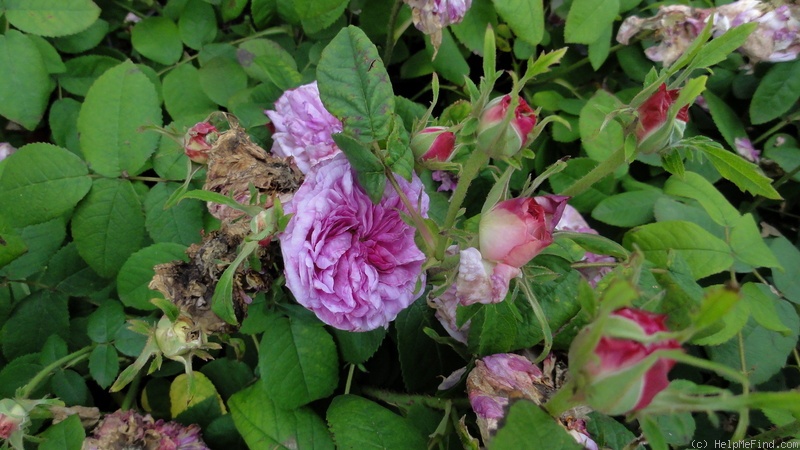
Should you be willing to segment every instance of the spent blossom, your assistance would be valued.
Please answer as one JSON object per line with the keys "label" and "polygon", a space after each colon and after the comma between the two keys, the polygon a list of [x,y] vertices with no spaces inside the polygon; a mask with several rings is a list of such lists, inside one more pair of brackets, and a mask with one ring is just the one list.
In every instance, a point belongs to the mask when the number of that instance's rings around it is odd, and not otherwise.
{"label": "spent blossom", "polygon": [[630,308],[623,308],[612,313],[606,320],[599,340],[594,346],[588,358],[583,357],[587,348],[592,345],[591,341],[596,324],[591,324],[582,330],[571,344],[569,370],[582,388],[583,398],[590,407],[609,415],[618,415],[646,408],[657,394],[666,388],[669,383],[667,374],[677,361],[653,355],[658,350],[680,349],[681,345],[677,340],[669,338],[653,339],[654,334],[669,331],[665,323],[667,316]]}
{"label": "spent blossom", "polygon": [[800,5],[793,3],[778,5],[768,2],[762,2],[754,0],[741,0],[717,8],[718,17],[714,25],[714,33],[716,37],[729,29],[745,23],[754,22],[758,24],[756,30],[751,33],[739,51],[750,58],[751,62],[765,61],[776,62],[790,61],[796,59],[800,50]]}
{"label": "spent blossom", "polygon": [[86,439],[83,444],[82,450],[98,450],[132,448],[147,450],[209,450],[208,446],[203,442],[199,426],[194,424],[185,426],[175,422],[160,420],[154,420],[149,414],[143,415],[131,410],[119,410],[106,416],[103,420]]}
{"label": "spent blossom", "polygon": [[[299,303],[314,312],[323,322],[340,329],[352,331],[366,331],[386,326],[420,295],[425,278],[422,268],[425,256],[414,243],[415,228],[404,222],[400,214],[409,212],[396,191],[387,183],[383,196],[378,204],[373,204],[358,182],[348,160],[341,154],[321,164],[308,175],[293,199],[285,208],[286,214],[294,214],[280,238],[287,285]],[[422,216],[427,216],[429,199],[419,178],[414,176],[411,182],[395,177],[406,197]]]}
{"label": "spent blossom", "polygon": [[437,50],[441,44],[442,40],[442,29],[448,25],[460,23],[471,6],[472,0],[403,0],[412,10],[412,21],[417,29],[430,36],[433,47]]}
{"label": "spent blossom", "polygon": [[266,110],[265,113],[270,119],[274,128],[272,153],[281,157],[293,157],[298,168],[306,175],[311,168],[323,161],[330,159],[340,152],[331,135],[342,131],[342,123],[326,110],[321,100],[317,82],[313,82],[287,91],[275,102],[274,110]]}
{"label": "spent blossom", "polygon": [[0,161],[4,160],[6,158],[16,151],[17,149],[13,147],[10,143],[6,142],[1,142],[0,145]]}
{"label": "spent blossom", "polygon": [[761,152],[755,148],[750,139],[746,138],[735,138],[734,142],[735,144],[736,150],[739,155],[751,162],[758,164],[760,160]]}
{"label": "spent blossom", "polygon": [[193,161],[197,163],[204,164],[208,163],[209,152],[218,136],[218,130],[211,124],[207,122],[200,122],[189,129],[185,136],[183,141],[184,151],[187,156]]}
{"label": "spent blossom", "polygon": [[659,7],[656,15],[649,18],[643,18],[632,16],[625,19],[619,29],[616,40],[624,45],[628,45],[633,37],[644,31],[653,31],[652,38],[658,43],[646,49],[645,53],[650,60],[662,62],[664,66],[669,66],[682,55],[689,46],[699,35],[713,10],[709,9],[700,9],[682,5],[667,5]]}

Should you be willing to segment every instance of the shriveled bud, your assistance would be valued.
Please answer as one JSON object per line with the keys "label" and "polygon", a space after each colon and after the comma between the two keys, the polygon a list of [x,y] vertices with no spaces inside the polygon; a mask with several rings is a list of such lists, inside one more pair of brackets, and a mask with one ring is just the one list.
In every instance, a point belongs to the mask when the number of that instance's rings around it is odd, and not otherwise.
{"label": "shriveled bud", "polygon": [[515,155],[528,144],[528,136],[536,124],[537,118],[534,112],[523,98],[519,97],[519,102],[509,122],[505,124],[505,119],[512,100],[510,94],[495,99],[488,103],[482,112],[477,130],[477,139],[478,149],[487,153],[492,157],[510,157]]}
{"label": "shriveled bud", "polygon": [[218,131],[214,126],[207,122],[200,122],[193,126],[187,133],[184,138],[184,153],[193,161],[202,164],[206,164],[208,160],[208,153],[211,149],[218,136]]}
{"label": "shriveled bud", "polygon": [[428,127],[422,130],[411,139],[410,145],[416,159],[423,161],[430,161],[428,160],[443,162],[447,161],[452,157],[455,147],[455,135],[444,127],[437,126],[435,127]]}

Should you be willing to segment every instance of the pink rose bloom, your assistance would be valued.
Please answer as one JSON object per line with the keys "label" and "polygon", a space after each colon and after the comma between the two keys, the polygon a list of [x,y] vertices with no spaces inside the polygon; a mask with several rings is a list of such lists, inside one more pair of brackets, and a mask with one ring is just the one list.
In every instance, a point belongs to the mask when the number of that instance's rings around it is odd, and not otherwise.
{"label": "pink rose bloom", "polygon": [[522,267],[545,248],[552,243],[552,233],[562,214],[568,197],[551,195],[532,198],[516,198],[500,202],[480,218],[479,231],[480,252],[485,259],[505,264],[517,268]]}
{"label": "pink rose bloom", "polygon": [[193,161],[202,164],[207,164],[208,160],[208,153],[211,149],[214,142],[218,136],[218,131],[214,126],[207,122],[200,122],[193,126],[187,133],[184,138],[184,153]]}
{"label": "pink rose bloom", "polygon": [[[426,257],[414,243],[415,228],[403,222],[400,212],[407,211],[399,196],[388,183],[381,202],[374,206],[357,181],[350,165],[343,153],[320,165],[308,175],[293,199],[284,209],[287,214],[294,214],[280,240],[285,266],[286,283],[298,302],[315,313],[323,322],[337,328],[350,331],[366,331],[386,326],[419,296],[425,277],[421,267]],[[421,215],[427,216],[429,199],[420,180],[415,176],[410,184],[400,177],[395,177],[410,202],[419,206]]]}
{"label": "pink rose bloom", "polygon": [[515,155],[528,144],[528,136],[536,125],[537,118],[534,112],[523,98],[519,97],[519,102],[510,121],[506,124],[505,119],[512,100],[510,94],[496,98],[487,104],[482,112],[477,130],[477,138],[478,148],[486,152],[492,157],[510,157]]}
{"label": "pink rose bloom", "polygon": [[6,142],[2,142],[1,144],[0,142],[0,161],[4,160],[6,158],[16,151],[17,149],[15,148],[10,144]]}
{"label": "pink rose bloom", "polygon": [[[669,385],[668,373],[677,361],[665,358],[657,358],[654,362],[647,360],[649,356],[658,350],[681,349],[680,343],[673,339],[665,339],[648,342],[643,342],[656,333],[669,331],[665,324],[666,316],[629,308],[623,308],[612,313],[606,323],[609,331],[603,334],[593,351],[593,356],[579,368],[578,363],[573,364],[573,355],[584,351],[587,344],[586,340],[591,332],[592,324],[582,330],[573,342],[570,349],[570,370],[576,378],[582,378],[585,386],[584,396],[591,407],[606,414],[617,415],[644,408],[649,405],[655,396]],[[612,337],[613,331],[619,330],[629,335],[637,328],[641,335],[639,339]],[[644,370],[644,375],[637,379],[631,381],[630,376]]]}
{"label": "pink rose bloom", "polygon": [[455,135],[446,128],[447,127],[428,127],[413,136],[410,142],[411,148],[416,158],[422,161],[432,161],[447,162],[452,156],[455,149]]}
{"label": "pink rose bloom", "polygon": [[299,169],[306,175],[317,163],[330,159],[340,152],[331,135],[342,131],[342,123],[327,111],[321,101],[316,81],[285,92],[275,103],[275,110],[264,111],[272,122],[274,128],[272,153],[281,157],[293,157]]}
{"label": "pink rose bloom", "polygon": [[[580,213],[572,205],[567,204],[564,210],[560,220],[555,228],[558,231],[568,231],[580,233],[598,234],[598,232],[589,226],[589,225]],[[577,269],[588,281],[592,287],[596,287],[597,283],[608,273],[613,269],[610,267],[589,267]],[[605,255],[600,255],[588,252],[584,256],[581,261],[592,263],[606,262],[611,263],[616,261],[613,257]]]}

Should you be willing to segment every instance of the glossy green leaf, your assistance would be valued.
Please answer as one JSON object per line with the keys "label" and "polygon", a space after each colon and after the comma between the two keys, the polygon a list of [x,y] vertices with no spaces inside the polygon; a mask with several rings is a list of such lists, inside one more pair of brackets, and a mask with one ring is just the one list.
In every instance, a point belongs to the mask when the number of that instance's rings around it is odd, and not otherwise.
{"label": "glossy green leaf", "polygon": [[21,226],[43,222],[57,217],[72,209],[88,192],[92,183],[85,163],[69,151],[49,144],[39,143],[24,146],[4,161],[4,173],[0,180],[0,211],[11,226]]}
{"label": "glossy green leaf", "polygon": [[778,297],[770,291],[770,287],[761,283],[746,283],[741,287],[742,298],[748,305],[753,319],[761,326],[769,330],[779,332],[788,335],[792,331],[782,322],[775,306],[779,303]]}
{"label": "glossy green leaf", "polygon": [[296,13],[301,21],[304,30],[308,33],[316,33],[332,25],[343,13],[349,2],[348,0],[318,0],[314,1],[298,1],[294,3]]}
{"label": "glossy green leaf", "polygon": [[356,172],[359,183],[370,198],[373,203],[377,204],[383,196],[387,181],[383,166],[378,157],[371,153],[369,147],[354,138],[342,133],[335,133],[332,137],[343,153],[347,156],[348,160]]}
{"label": "glossy green leaf", "polygon": [[530,401],[520,400],[511,404],[503,425],[489,444],[488,449],[499,449],[526,448],[531,442],[546,442],[552,448],[578,450],[582,448],[568,432],[548,413],[539,406]]}
{"label": "glossy green leaf", "polygon": [[433,315],[433,311],[421,297],[410,306],[399,313],[395,323],[397,331],[397,346],[403,382],[410,391],[422,391],[433,388],[439,383],[436,376],[445,372],[442,357],[445,353],[443,347],[436,345],[424,332],[424,328],[433,328],[436,321]]}
{"label": "glossy green leaf", "polygon": [[130,255],[139,249],[145,235],[144,216],[139,198],[130,182],[126,180],[108,179],[96,179],[89,194],[76,210],[72,222],[72,234],[79,253],[89,265],[100,275],[109,278],[114,277]]}
{"label": "glossy green leaf", "polygon": [[199,69],[199,79],[202,90],[210,99],[219,105],[227,106],[232,96],[238,92],[247,88],[247,84],[248,78],[241,66],[234,61],[223,56],[219,56],[210,60]]}
{"label": "glossy green leaf", "polygon": [[409,422],[378,404],[364,398],[353,395],[343,395],[335,398],[329,407],[327,413],[327,419],[337,444],[341,448],[362,449],[366,448],[391,450],[422,449],[427,449],[426,440]]}
{"label": "glossy green leaf", "polygon": [[55,2],[51,0],[5,0],[5,13],[8,20],[11,24],[23,31],[33,34],[49,37],[65,36],[81,32],[93,24],[99,17],[101,10],[92,0],[60,0]]}
{"label": "glossy green leaf", "polygon": [[[190,64],[184,64],[170,71],[163,79],[164,103],[168,113],[174,118],[196,117],[203,117],[219,109],[217,105],[204,93],[201,87],[198,70]],[[162,139],[163,144],[166,139]]]}
{"label": "glossy green leaf", "polygon": [[158,126],[162,124],[160,103],[154,84],[133,63],[127,61],[103,73],[92,86],[87,94],[78,119],[78,129],[80,136],[81,150],[93,171],[108,177],[116,177],[124,172],[130,175],[135,175],[141,171],[145,163],[157,146],[160,135],[154,132],[142,132],[139,127],[148,126]]}
{"label": "glossy green leaf", "polygon": [[278,406],[269,395],[264,381],[260,381],[234,395],[229,399],[228,405],[236,428],[245,440],[250,448],[286,448],[331,450],[335,448],[334,443],[324,421],[309,408],[285,409]]}
{"label": "glossy green leaf", "polygon": [[259,369],[270,397],[281,408],[292,409],[332,394],[338,383],[338,359],[333,339],[321,325],[304,319],[278,317],[277,315],[272,317],[272,322],[263,335],[259,355]]}
{"label": "glossy green leaf", "polygon": [[66,72],[66,66],[62,60],[61,56],[54,46],[47,40],[39,36],[32,35],[28,35],[28,37],[37,47],[49,74],[58,74]]}
{"label": "glossy green leaf", "polygon": [[544,32],[544,19],[543,4],[542,0],[494,0],[493,2],[497,13],[508,25],[518,38],[530,45],[535,46],[541,42]]}
{"label": "glossy green leaf", "polygon": [[189,261],[185,253],[186,247],[182,244],[162,242],[144,248],[131,255],[122,266],[117,276],[117,287],[120,299],[125,306],[143,310],[152,310],[157,308],[149,302],[152,297],[164,298],[161,293],[148,287],[154,276],[154,266],[178,260]]}
{"label": "glossy green leaf", "polygon": [[735,148],[735,142],[736,138],[747,138],[747,133],[736,111],[723,100],[715,95],[712,91],[706,90],[703,94],[703,98],[706,100],[712,119],[730,148]]}
{"label": "glossy green leaf", "polygon": [[222,399],[214,386],[208,378],[201,372],[192,372],[191,375],[186,374],[182,374],[174,378],[170,386],[169,396],[170,398],[171,416],[176,417],[187,411],[192,407],[201,404],[210,399],[210,403],[222,404]]}
{"label": "glossy green leaf", "polygon": [[0,218],[0,242],[3,245],[0,245],[0,269],[24,254],[28,249],[22,236],[6,223],[5,218]]}
{"label": "glossy green leaf", "polygon": [[227,22],[237,18],[241,15],[248,3],[248,0],[222,0],[221,3],[220,8],[223,22]]}
{"label": "glossy green leaf", "polygon": [[99,276],[95,271],[91,269],[78,253],[77,248],[74,242],[70,242],[51,257],[45,273],[42,279],[43,283],[71,296],[85,296],[95,292],[107,285],[108,281]]}
{"label": "glossy green leaf", "polygon": [[125,324],[126,316],[122,304],[118,301],[113,299],[109,299],[101,303],[96,310],[89,315],[87,326],[87,335],[93,342],[100,343],[107,343],[114,339],[118,330]]}
{"label": "glossy green leaf", "polygon": [[17,259],[0,271],[0,276],[5,276],[11,279],[25,279],[41,271],[48,266],[52,257],[61,246],[66,236],[66,227],[64,218],[57,218],[46,222],[28,226],[20,230],[20,236],[28,249],[26,254]]}
{"label": "glossy green leaf", "polygon": [[84,52],[92,49],[102,42],[109,30],[110,25],[106,20],[98,19],[88,28],[76,34],[54,39],[53,44],[62,52],[75,54]]}
{"label": "glossy green leaf", "polygon": [[65,420],[54,424],[46,429],[41,436],[44,440],[39,446],[39,450],[81,450],[85,436],[85,432],[78,414],[68,416]]}
{"label": "glossy green leaf", "polygon": [[800,69],[800,60],[778,63],[771,67],[759,84],[750,103],[750,116],[753,124],[762,124],[780,117],[796,104],[800,98],[800,80],[796,75]]}
{"label": "glossy green leaf", "polygon": [[157,16],[145,18],[134,26],[131,31],[131,42],[135,50],[144,56],[160,64],[169,65],[176,63],[181,57],[183,52],[183,47],[177,25],[166,17]]}
{"label": "glossy green leaf", "polygon": [[50,380],[50,385],[55,396],[65,402],[66,406],[81,405],[87,404],[90,394],[86,381],[83,376],[73,370],[59,370],[55,372]]}
{"label": "glossy green leaf", "polygon": [[0,115],[18,123],[29,130],[34,130],[42,119],[47,106],[50,94],[54,86],[39,50],[34,42],[25,35],[15,30],[7,30],[4,35],[0,35],[0,77],[3,81],[0,85]]}
{"label": "glossy green leaf", "polygon": [[[38,352],[50,336],[55,334],[64,339],[68,338],[70,324],[69,320],[70,316],[67,307],[67,298],[64,294],[41,290],[21,300],[2,330],[2,350],[7,360],[11,360],[25,354]],[[49,320],[42,320],[43,316]]]}
{"label": "glossy green leaf", "polygon": [[77,130],[77,120],[81,106],[81,103],[71,98],[65,98],[54,101],[50,108],[49,119],[49,124],[55,144],[76,154],[80,155],[80,151],[79,138]]}
{"label": "glossy green leaf", "polygon": [[[488,26],[491,25],[493,29],[496,29],[498,24],[496,8],[491,0],[473,0],[472,5],[467,11],[463,19],[459,24],[450,24],[450,30],[461,43],[474,53],[483,56],[484,35]],[[535,37],[536,30],[528,31],[523,32],[530,37]]]}
{"label": "glossy green leaf", "polygon": [[667,221],[654,223],[638,227],[631,230],[624,236],[623,245],[627,248],[632,250],[635,245],[643,251],[647,259],[661,267],[665,267],[669,259],[669,253],[674,252],[682,257],[688,264],[694,277],[698,279],[726,270],[733,264],[730,247],[725,243],[694,223],[681,221]]}
{"label": "glossy green leaf", "polygon": [[693,69],[698,69],[708,67],[723,61],[746,41],[748,37],[757,27],[758,23],[747,23],[728,29],[722,36],[718,36],[701,46],[696,56],[691,62],[689,67]]}
{"label": "glossy green leaf", "polygon": [[185,201],[164,210],[165,201],[180,187],[177,183],[159,183],[150,190],[144,200],[144,207],[146,215],[145,225],[149,235],[155,242],[173,242],[182,244],[187,246],[200,241],[202,237],[201,232],[203,225],[203,217],[204,205],[199,202]]}
{"label": "glossy green leaf", "polygon": [[753,216],[749,213],[740,217],[734,225],[730,233],[730,245],[737,260],[754,267],[780,267],[780,264],[770,249],[765,243]]}
{"label": "glossy green leaf", "polygon": [[89,357],[89,372],[93,379],[104,389],[108,388],[114,381],[119,371],[119,364],[117,351],[112,345],[106,344],[101,344],[94,348]]}
{"label": "glossy green leaf", "polygon": [[[588,158],[571,158],[567,163],[567,168],[560,172],[554,174],[550,177],[549,181],[554,192],[562,192],[597,166],[597,162]],[[613,193],[616,182],[613,176],[609,175],[593,185],[584,192],[570,199],[570,204],[582,212],[589,212],[595,207],[604,199]]]}
{"label": "glossy green leaf", "polygon": [[722,176],[729,180],[738,186],[741,190],[749,192],[754,195],[760,195],[772,199],[781,199],[780,194],[775,190],[771,184],[771,180],[760,172],[756,166],[743,158],[728,151],[716,145],[706,143],[697,147],[712,163]]}
{"label": "glossy green leaf", "polygon": [[597,40],[602,34],[606,28],[611,27],[617,15],[619,8],[619,0],[575,0],[570,8],[566,21],[565,30],[565,41],[569,43],[587,44],[591,44]]}
{"label": "glossy green leaf", "polygon": [[641,225],[649,222],[653,220],[653,207],[655,203],[663,194],[657,190],[640,190],[621,193],[606,198],[599,202],[596,207],[592,210],[592,217],[602,222],[612,225],[622,227],[631,227]]}
{"label": "glossy green leaf", "polygon": [[65,91],[78,96],[86,96],[91,86],[103,73],[120,64],[119,60],[109,56],[95,55],[87,55],[73,58],[69,60],[65,63],[67,69],[65,73],[59,75],[58,80],[59,84]]}
{"label": "glossy green leaf", "polygon": [[608,120],[609,114],[623,105],[614,95],[603,90],[598,90],[580,111],[579,128],[583,146],[590,158],[598,162],[606,159],[617,149],[622,147],[624,140],[622,126],[614,120]]}
{"label": "glossy green leaf", "polygon": [[785,237],[780,237],[772,240],[769,245],[771,249],[781,265],[781,267],[772,269],[772,275],[775,286],[785,298],[797,304],[800,304],[800,277],[797,276],[796,271],[800,264],[800,250]]}
{"label": "glossy green leaf", "polygon": [[731,227],[738,222],[741,217],[739,213],[730,203],[713,185],[700,175],[692,172],[686,172],[683,177],[671,176],[664,185],[664,192],[670,195],[697,200],[713,220],[720,225]]}
{"label": "glossy green leaf", "polygon": [[376,352],[386,336],[386,329],[379,328],[374,330],[366,332],[349,332],[344,330],[334,329],[331,330],[335,336],[338,346],[337,346],[345,361],[352,364],[362,364],[371,358]]}
{"label": "glossy green leaf", "polygon": [[181,38],[187,47],[197,50],[201,50],[203,46],[214,41],[217,33],[217,24],[214,9],[206,2],[199,0],[189,0],[182,12],[178,21],[178,26]]}
{"label": "glossy green leaf", "polygon": [[361,30],[352,25],[340,31],[322,52],[317,72],[318,84],[322,101],[329,111],[344,122],[344,130],[364,143],[386,138],[391,131],[391,115],[394,109],[394,96],[387,72],[375,46]]}

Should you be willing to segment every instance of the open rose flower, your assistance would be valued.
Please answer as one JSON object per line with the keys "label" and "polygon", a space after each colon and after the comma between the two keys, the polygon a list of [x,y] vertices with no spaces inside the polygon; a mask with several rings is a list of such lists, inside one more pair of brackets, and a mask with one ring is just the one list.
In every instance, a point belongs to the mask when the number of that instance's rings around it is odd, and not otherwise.
{"label": "open rose flower", "polygon": [[313,166],[334,156],[341,152],[332,139],[331,135],[342,131],[342,123],[327,111],[322,103],[316,81],[285,92],[275,103],[275,109],[264,111],[270,119],[274,128],[272,154],[283,157],[293,157],[298,168],[305,174],[309,172]]}
{"label": "open rose flower", "polygon": [[568,197],[553,195],[531,198],[515,198],[500,202],[480,218],[479,230],[480,252],[483,258],[518,268],[523,266],[552,243],[552,233],[562,214]]}
{"label": "open rose flower", "polygon": [[651,153],[662,149],[670,143],[682,137],[685,126],[689,119],[688,112],[688,105],[684,106],[678,110],[675,117],[670,117],[669,112],[670,107],[676,102],[680,93],[678,89],[668,90],[666,84],[661,84],[656,92],[638,107],[638,121],[636,132],[640,150],[645,153]]}
{"label": "open rose flower", "polygon": [[[569,368],[573,376],[583,388],[583,395],[587,403],[596,410],[611,415],[625,414],[631,411],[643,409],[650,404],[656,394],[666,388],[669,383],[667,375],[676,362],[668,358],[652,356],[658,350],[681,349],[680,343],[674,339],[648,340],[656,333],[669,331],[665,324],[666,316],[629,308],[623,308],[612,313],[606,322],[602,335],[587,360],[581,360],[580,356],[586,349],[593,325],[584,328],[571,344]],[[616,337],[615,332],[627,337]]]}
{"label": "open rose flower", "polygon": [[[419,296],[425,279],[422,267],[425,257],[414,242],[415,228],[402,221],[401,211],[408,212],[400,197],[388,182],[382,200],[375,206],[357,182],[350,164],[342,154],[324,163],[310,173],[285,210],[286,214],[294,214],[280,239],[285,267],[286,283],[299,303],[312,311],[325,323],[340,329],[352,331],[366,331],[386,326]],[[429,199],[416,175],[410,183],[399,177],[395,178],[409,200],[423,216],[427,215]]]}
{"label": "open rose flower", "polygon": [[528,136],[536,124],[537,118],[534,112],[523,98],[519,97],[519,103],[515,109],[510,121],[506,124],[505,119],[512,101],[510,94],[496,98],[487,104],[482,112],[477,130],[477,141],[479,149],[486,152],[492,157],[510,157],[515,155],[528,144]]}

